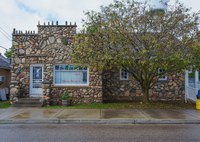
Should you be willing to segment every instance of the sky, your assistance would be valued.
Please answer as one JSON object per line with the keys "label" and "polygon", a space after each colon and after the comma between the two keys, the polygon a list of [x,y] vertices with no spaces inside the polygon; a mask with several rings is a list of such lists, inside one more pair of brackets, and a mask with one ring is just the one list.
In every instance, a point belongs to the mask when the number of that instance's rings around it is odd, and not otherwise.
{"label": "sky", "polygon": [[[0,0],[0,52],[3,56],[6,50],[2,48],[10,49],[12,42],[12,34],[13,28],[24,32],[29,30],[31,31],[35,30],[37,32],[38,21],[40,21],[40,24],[47,23],[52,21],[56,22],[57,20],[61,25],[65,24],[65,20],[66,21],[74,23],[77,22],[78,29],[81,29],[82,19],[85,19],[84,11],[89,11],[93,10],[95,11],[99,11],[101,5],[107,6],[109,4],[113,2],[113,0]],[[178,0],[182,3],[187,7],[191,7],[192,11],[196,12],[199,10],[200,0]],[[170,3],[173,4],[175,0],[170,0]],[[138,0],[141,1],[143,0]]]}

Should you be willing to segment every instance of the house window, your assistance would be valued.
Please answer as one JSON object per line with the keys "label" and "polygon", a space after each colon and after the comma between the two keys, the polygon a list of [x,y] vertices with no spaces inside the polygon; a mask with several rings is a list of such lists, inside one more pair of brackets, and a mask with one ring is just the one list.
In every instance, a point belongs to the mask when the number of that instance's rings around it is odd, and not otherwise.
{"label": "house window", "polygon": [[88,69],[87,67],[83,67],[74,65],[58,64],[60,65],[55,65],[54,68],[54,84],[57,85],[75,86],[84,85],[88,85],[89,83],[88,75],[89,77],[88,73]]}
{"label": "house window", "polygon": [[120,80],[128,80],[128,72],[124,69],[120,69]]}
{"label": "house window", "polygon": [[158,70],[158,74],[160,74],[158,81],[159,80],[167,80],[167,75],[166,77],[165,69],[159,68]]}

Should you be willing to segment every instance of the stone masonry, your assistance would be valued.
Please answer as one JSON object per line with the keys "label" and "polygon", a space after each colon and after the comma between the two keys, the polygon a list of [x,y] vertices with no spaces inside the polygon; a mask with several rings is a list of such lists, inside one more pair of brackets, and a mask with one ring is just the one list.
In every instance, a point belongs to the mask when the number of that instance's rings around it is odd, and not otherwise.
{"label": "stone masonry", "polygon": [[[54,65],[59,64],[74,64],[71,60],[70,53],[72,52],[73,44],[73,37],[76,33],[76,24],[72,25],[72,24],[59,25],[57,21],[54,25],[53,21],[52,23],[44,24],[42,25],[38,24],[38,32],[30,31],[25,32],[13,30],[13,35],[12,58],[11,63],[12,67],[11,71],[10,98],[12,102],[16,101],[21,97],[30,97],[30,66],[33,65],[42,64],[44,68],[43,74],[42,93],[42,99],[47,105],[56,104],[60,104],[60,95],[68,90],[72,99],[72,104],[85,103],[95,103],[120,101],[141,101],[142,92],[139,84],[129,75],[129,80],[120,80],[120,74],[119,70],[115,69],[101,73],[94,68],[89,69],[89,86],[58,86],[54,85],[53,81],[54,75]],[[154,86],[150,91],[150,100],[155,101],[177,101],[184,100],[184,81],[183,74],[176,74],[168,77],[167,76],[167,80],[159,81]]]}
{"label": "stone masonry", "polygon": [[[142,99],[142,91],[140,86],[138,82],[134,80],[130,74],[129,75],[129,79],[127,80],[120,80],[120,73],[119,69],[114,69],[109,71],[105,71],[103,74],[103,102],[119,102],[126,101],[124,102],[131,101],[141,101]],[[158,80],[154,86],[149,92],[149,96],[151,101],[183,101],[184,99],[184,74],[178,74],[174,75],[169,75],[167,76],[167,80]]]}
{"label": "stone masonry", "polygon": [[102,102],[102,79],[100,73],[95,69],[90,68],[89,73],[89,86],[59,86],[54,86],[53,81],[53,68],[55,64],[72,64],[70,54],[72,50],[73,46],[73,37],[76,33],[76,24],[73,25],[65,23],[65,25],[59,25],[57,21],[54,25],[54,22],[46,24],[40,25],[40,22],[38,25],[38,33],[31,31],[27,31],[24,33],[20,31],[13,30],[13,35],[12,52],[13,50],[11,65],[12,63],[10,93],[11,91],[11,101],[14,101],[21,97],[29,97],[30,95],[29,91],[30,79],[30,65],[38,64],[42,64],[44,67],[43,78],[43,82],[42,86],[43,92],[42,96],[45,102],[53,104],[59,104],[60,100],[60,94],[64,93],[66,90],[69,91],[72,98],[72,103],[98,103]]}

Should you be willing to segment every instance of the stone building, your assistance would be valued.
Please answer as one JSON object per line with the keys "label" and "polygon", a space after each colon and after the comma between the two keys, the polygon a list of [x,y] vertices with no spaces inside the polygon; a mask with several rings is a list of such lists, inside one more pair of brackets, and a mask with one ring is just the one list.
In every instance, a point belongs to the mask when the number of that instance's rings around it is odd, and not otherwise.
{"label": "stone building", "polygon": [[60,95],[65,92],[68,91],[72,97],[74,103],[98,103],[102,102],[102,78],[99,74],[95,69],[90,69],[86,67],[76,65],[72,63],[69,54],[72,50],[73,46],[73,42],[72,38],[76,33],[76,24],[73,25],[65,23],[65,25],[58,25],[58,22],[54,23],[50,23],[42,25],[38,24],[38,34],[33,31],[27,31],[24,33],[20,31],[13,30],[13,49],[12,60],[11,83],[10,87],[11,89],[11,100],[15,101],[16,100],[21,97],[41,97],[49,103],[57,104],[60,99]]}
{"label": "stone building", "polygon": [[[23,32],[21,31],[13,30],[13,50],[11,64],[12,64],[10,89],[11,95],[11,101],[16,102],[19,98],[28,97],[39,97],[48,104],[59,104],[61,94],[67,91],[69,92],[73,103],[101,103],[104,101],[122,101],[120,100],[132,101],[140,99],[142,93],[137,82],[132,81],[131,76],[123,70],[118,71],[116,70],[112,70],[104,72],[100,72],[93,68],[89,68],[85,66],[78,65],[72,62],[70,56],[73,46],[73,37],[76,33],[76,24],[71,24],[59,25],[58,22],[54,23],[53,23],[42,24],[44,25],[38,24],[38,32],[30,31]],[[184,84],[183,75],[178,75],[172,77],[162,78],[150,92],[151,100],[182,100],[184,97]]]}
{"label": "stone building", "polygon": [[[106,102],[121,102],[126,101],[124,102],[131,101],[141,101],[142,99],[142,91],[140,86],[138,82],[127,72],[121,69],[119,70],[114,69],[103,73],[103,101]],[[185,94],[184,91],[184,73],[182,74],[178,74],[170,76],[161,76],[156,83],[149,92],[149,100],[154,101],[184,101]]]}

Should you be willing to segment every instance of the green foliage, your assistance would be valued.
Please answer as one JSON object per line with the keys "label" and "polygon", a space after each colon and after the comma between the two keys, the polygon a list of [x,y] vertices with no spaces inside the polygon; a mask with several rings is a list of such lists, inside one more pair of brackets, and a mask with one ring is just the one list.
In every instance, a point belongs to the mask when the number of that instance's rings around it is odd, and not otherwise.
{"label": "green foliage", "polygon": [[10,102],[8,101],[0,101],[0,109],[3,108],[7,108],[11,106]]}
{"label": "green foliage", "polygon": [[[158,74],[158,68],[163,68],[168,75],[176,73],[180,73],[191,64],[193,54],[193,50],[191,46],[196,38],[197,37],[199,13],[191,13],[189,9],[185,7],[177,1],[175,5],[169,5],[168,11],[164,12],[152,12],[148,6],[148,3],[143,3],[127,0],[122,1],[116,1],[108,6],[102,7],[100,12],[91,11],[85,13],[87,18],[84,22],[84,29],[77,35],[75,37],[75,49],[74,47],[72,57],[74,62],[81,64],[86,64],[97,68],[100,70],[110,69],[114,67],[123,68],[129,72],[139,83],[142,89],[144,96],[144,101],[148,101],[148,91],[157,81],[161,74]],[[200,52],[199,48],[195,48],[196,51]],[[200,54],[195,55],[200,57]]]}
{"label": "green foliage", "polygon": [[8,58],[11,58],[12,52],[11,50],[7,50],[4,55]]}
{"label": "green foliage", "polygon": [[62,100],[70,100],[71,98],[68,91],[64,92],[63,95],[62,93],[60,97],[61,99]]}
{"label": "green foliage", "polygon": [[190,72],[188,76],[190,77],[188,78],[195,78],[195,75],[194,70],[191,74]]}
{"label": "green foliage", "polygon": [[193,65],[193,72],[195,69],[200,70],[200,32],[198,32],[196,40],[195,39],[193,46],[192,44],[192,49],[190,50],[192,50],[191,65]]}

